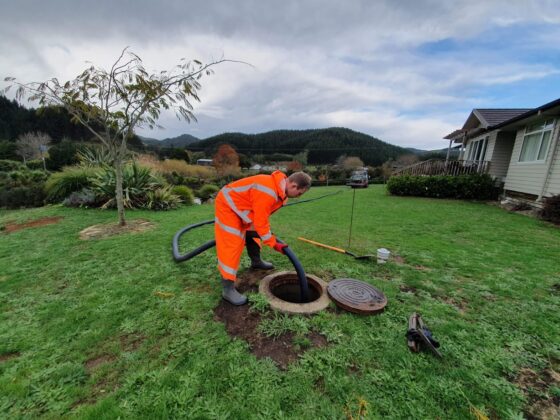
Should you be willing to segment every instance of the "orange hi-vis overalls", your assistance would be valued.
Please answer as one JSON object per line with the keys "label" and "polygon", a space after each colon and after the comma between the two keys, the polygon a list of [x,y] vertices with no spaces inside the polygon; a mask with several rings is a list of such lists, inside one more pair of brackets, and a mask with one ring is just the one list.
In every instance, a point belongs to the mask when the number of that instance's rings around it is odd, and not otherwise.
{"label": "orange hi-vis overalls", "polygon": [[245,231],[250,230],[255,230],[264,244],[273,247],[276,243],[276,239],[270,229],[269,218],[272,213],[284,205],[286,198],[285,190],[287,179],[286,175],[278,170],[270,175],[258,175],[245,178],[232,182],[221,189],[215,200],[215,237],[219,271],[224,279],[235,281],[240,259],[245,243]]}

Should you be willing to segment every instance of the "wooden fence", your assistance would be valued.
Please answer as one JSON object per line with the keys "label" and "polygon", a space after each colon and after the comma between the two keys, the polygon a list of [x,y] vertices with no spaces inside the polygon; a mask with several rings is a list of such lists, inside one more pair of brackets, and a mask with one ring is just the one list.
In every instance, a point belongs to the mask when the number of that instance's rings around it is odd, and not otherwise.
{"label": "wooden fence", "polygon": [[405,175],[413,175],[417,176],[428,175],[449,175],[454,176],[472,174],[479,174],[488,173],[490,166],[490,161],[469,161],[465,160],[457,161],[447,161],[435,159],[430,159],[395,171],[392,176]]}

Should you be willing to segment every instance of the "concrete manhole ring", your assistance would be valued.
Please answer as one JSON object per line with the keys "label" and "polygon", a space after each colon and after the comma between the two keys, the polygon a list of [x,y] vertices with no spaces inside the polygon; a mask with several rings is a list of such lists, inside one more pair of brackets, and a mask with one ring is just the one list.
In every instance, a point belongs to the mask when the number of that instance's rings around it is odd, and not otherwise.
{"label": "concrete manhole ring", "polygon": [[[327,308],[330,302],[330,299],[327,292],[327,283],[316,276],[306,273],[311,301],[306,303],[299,303],[294,299],[289,299],[285,300],[279,297],[284,292],[286,296],[295,295],[299,296],[299,280],[296,271],[283,271],[271,274],[262,279],[259,286],[259,293],[265,296],[271,307],[280,312],[292,314],[313,314],[318,312]],[[280,289],[282,293],[278,293]]]}

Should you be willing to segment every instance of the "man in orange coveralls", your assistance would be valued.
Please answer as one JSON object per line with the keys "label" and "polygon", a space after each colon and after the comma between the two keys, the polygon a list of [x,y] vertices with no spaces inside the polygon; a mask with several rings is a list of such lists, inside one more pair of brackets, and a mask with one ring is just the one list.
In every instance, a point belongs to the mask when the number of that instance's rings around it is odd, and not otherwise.
{"label": "man in orange coveralls", "polygon": [[257,175],[244,178],[233,182],[223,187],[218,194],[215,201],[215,235],[218,260],[218,266],[222,279],[223,290],[222,297],[227,301],[235,305],[244,305],[248,299],[234,288],[239,263],[245,243],[252,268],[273,269],[273,264],[261,260],[260,253],[260,241],[281,253],[287,245],[278,243],[270,229],[269,216],[285,204],[287,198],[297,198],[309,190],[311,183],[311,177],[303,172],[296,172],[288,177],[280,171],[276,171],[269,175]]}

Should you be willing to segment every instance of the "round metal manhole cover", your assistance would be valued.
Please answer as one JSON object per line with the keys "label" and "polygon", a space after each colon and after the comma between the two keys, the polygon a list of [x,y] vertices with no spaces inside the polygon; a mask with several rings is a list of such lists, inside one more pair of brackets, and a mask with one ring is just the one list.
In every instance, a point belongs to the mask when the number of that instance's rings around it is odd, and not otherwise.
{"label": "round metal manhole cover", "polygon": [[349,278],[337,279],[330,282],[327,289],[329,296],[333,299],[337,306],[354,313],[365,314],[374,314],[382,312],[387,304],[387,300],[384,294],[379,290],[365,282]]}

